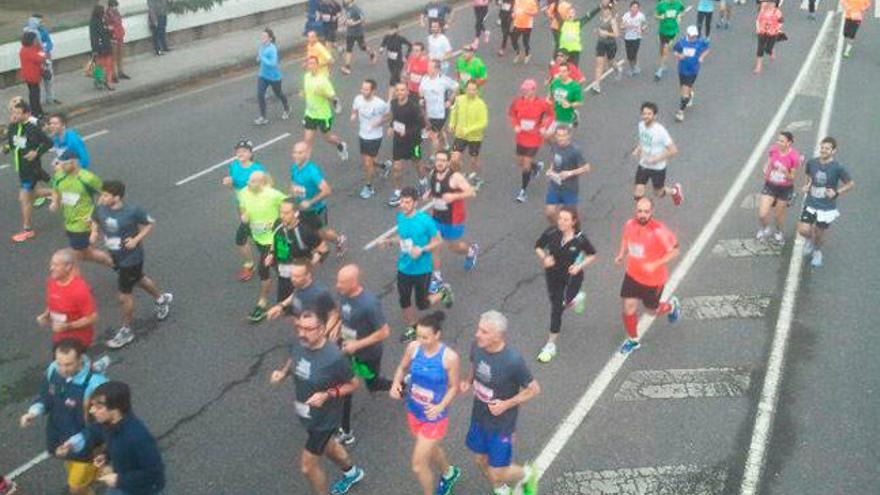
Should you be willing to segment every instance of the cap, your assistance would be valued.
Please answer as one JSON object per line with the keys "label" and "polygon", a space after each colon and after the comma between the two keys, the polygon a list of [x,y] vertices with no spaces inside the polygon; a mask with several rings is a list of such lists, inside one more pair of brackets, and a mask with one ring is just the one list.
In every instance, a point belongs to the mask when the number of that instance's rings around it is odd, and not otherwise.
{"label": "cap", "polygon": [[533,79],[527,79],[522,82],[520,89],[524,91],[530,90],[534,90],[537,88],[537,84],[535,80]]}
{"label": "cap", "polygon": [[234,149],[246,148],[247,149],[251,151],[253,151],[254,146],[252,140],[242,138],[235,146]]}
{"label": "cap", "polygon": [[475,50],[475,48],[473,44],[467,44],[463,47],[463,51],[472,52],[476,51]]}
{"label": "cap", "polygon": [[694,37],[699,36],[699,31],[696,25],[689,25],[686,30],[686,34],[690,37]]}
{"label": "cap", "polygon": [[57,160],[61,162],[65,162],[74,159],[80,159],[79,153],[75,150],[69,148],[64,150]]}

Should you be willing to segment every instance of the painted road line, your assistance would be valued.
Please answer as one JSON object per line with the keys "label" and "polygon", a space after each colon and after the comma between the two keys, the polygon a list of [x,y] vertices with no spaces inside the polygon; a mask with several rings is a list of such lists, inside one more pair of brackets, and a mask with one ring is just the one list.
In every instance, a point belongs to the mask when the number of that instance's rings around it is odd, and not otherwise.
{"label": "painted road line", "polygon": [[[766,452],[772,437],[774,420],[778,404],[779,390],[783,375],[785,359],[802,271],[804,245],[803,238],[798,235],[793,247],[779,312],[759,403],[757,407],[754,427],[740,489],[740,495],[754,495],[760,492],[760,485],[766,460]],[[840,69],[843,40],[842,34],[844,21],[842,14],[835,30],[836,42],[832,56],[832,65],[821,116],[816,136],[814,154],[818,154],[820,141],[828,132]],[[830,23],[833,13],[828,13],[821,32],[825,32],[824,26]],[[817,36],[816,43],[825,36]]]}
{"label": "painted road line", "polygon": [[727,476],[726,470],[721,467],[710,467],[691,465],[665,466],[617,469],[613,470],[565,472],[555,484],[552,493],[559,495],[655,495],[665,494],[684,495],[715,495],[723,492]]}
{"label": "painted road line", "polygon": [[[393,234],[397,231],[397,226],[395,225],[381,234],[371,241],[364,246],[363,250],[370,250],[378,244]],[[432,203],[428,202],[417,211],[423,212],[427,210],[431,207]]]}
{"label": "painted road line", "polygon": [[767,295],[749,295],[730,295],[702,296],[683,298],[681,302],[682,308],[682,317],[690,319],[703,320],[747,318],[763,318],[771,302],[771,297]]}
{"label": "painted road line", "polygon": [[[624,63],[623,59],[618,61],[614,63],[615,68],[611,68],[605,71],[600,78],[599,81],[600,82],[607,78],[610,74],[614,72],[615,70],[622,71],[622,67]],[[598,82],[594,81],[587,86],[582,90],[583,94],[588,92],[596,87],[597,83]]]}
{"label": "painted road line", "polygon": [[[735,201],[765,155],[765,151],[774,138],[802,85],[806,82],[808,73],[818,53],[820,42],[831,23],[830,14],[825,19],[795,79],[764,132],[757,142],[751,154],[719,205],[712,214],[709,220],[682,260],[675,269],[666,285],[664,296],[667,297],[675,291],[716,232],[723,219],[733,206]],[[594,379],[569,413],[561,422],[534,461],[539,477],[543,475],[567,443],[623,366],[627,357],[616,351]],[[643,336],[649,332],[654,317],[649,314],[643,314],[638,323],[639,334]]]}
{"label": "painted road line", "polygon": [[749,390],[751,374],[749,368],[737,367],[653,370],[640,370],[630,373],[614,396],[615,401],[634,401],[654,399],[676,399],[742,397]]}
{"label": "painted road line", "polygon": [[[189,176],[176,182],[174,186],[180,186],[192,181],[230,163],[235,160],[234,156],[221,162]],[[290,137],[291,133],[285,133],[254,147],[253,151],[258,151],[286,138]]]}
{"label": "painted road line", "polygon": [[748,193],[743,199],[740,204],[740,208],[745,209],[757,209],[759,205],[760,199],[760,193]]}
{"label": "painted road line", "polygon": [[[99,137],[109,133],[109,130],[103,129],[90,134],[83,137],[83,141],[88,141],[97,137]],[[0,165],[0,170],[2,170],[11,167],[11,164],[8,163]]]}
{"label": "painted road line", "polygon": [[711,252],[713,256],[739,258],[745,257],[766,256],[781,256],[783,245],[776,244],[771,242],[763,242],[753,238],[744,238],[742,239],[733,239],[719,240],[713,247]]}
{"label": "painted road line", "polygon": [[44,451],[26,463],[5,475],[7,479],[13,480],[36,465],[50,458],[48,451]]}
{"label": "painted road line", "polygon": [[813,125],[813,120],[800,120],[791,122],[785,126],[785,130],[792,132],[806,131],[811,129]]}

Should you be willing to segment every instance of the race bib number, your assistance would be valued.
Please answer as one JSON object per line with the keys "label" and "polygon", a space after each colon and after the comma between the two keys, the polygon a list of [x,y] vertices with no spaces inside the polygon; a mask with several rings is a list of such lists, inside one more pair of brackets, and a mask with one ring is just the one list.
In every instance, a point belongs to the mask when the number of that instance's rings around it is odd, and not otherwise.
{"label": "race bib number", "polygon": [[413,400],[417,403],[425,406],[433,404],[434,396],[434,392],[418,385],[413,384],[410,388],[410,395]]}
{"label": "race bib number", "polygon": [[67,206],[73,206],[77,204],[80,198],[80,194],[71,192],[62,192],[61,199],[62,205]]}
{"label": "race bib number", "polygon": [[350,341],[357,340],[357,331],[345,325],[342,325],[341,330],[341,336],[344,341]]}
{"label": "race bib number", "polygon": [[520,129],[523,131],[530,131],[534,130],[536,126],[536,121],[534,120],[530,120],[524,119],[520,121]]}
{"label": "race bib number", "polygon": [[778,183],[783,183],[787,180],[786,174],[783,170],[776,169],[770,172],[769,178],[771,182]]}
{"label": "race bib number", "polygon": [[330,22],[332,19],[332,15],[330,14],[322,14],[322,16],[321,17],[324,22]]}
{"label": "race bib number", "polygon": [[512,5],[510,4],[502,3],[500,6],[500,10],[503,11],[508,12],[506,11],[511,11],[512,7]]}
{"label": "race bib number", "polygon": [[404,123],[397,121],[392,122],[392,127],[394,131],[400,134],[405,134],[406,130],[406,126]]}
{"label": "race bib number", "polygon": [[494,401],[494,390],[486,386],[478,381],[474,380],[473,385],[474,394],[477,399],[485,403],[490,403]]}
{"label": "race bib number", "polygon": [[438,9],[434,8],[428,10],[428,17],[431,18],[437,18],[439,17],[439,13]]}
{"label": "race bib number", "polygon": [[387,58],[390,60],[397,60],[399,56],[399,53],[395,51],[388,51],[387,54]]}
{"label": "race bib number", "polygon": [[566,100],[568,95],[568,94],[567,90],[563,89],[556,89],[553,94],[555,102],[561,102]]}
{"label": "race bib number", "polygon": [[444,211],[448,210],[448,206],[446,202],[441,198],[435,198],[432,204],[432,208],[437,211]]}
{"label": "race bib number", "polygon": [[826,189],[827,188],[823,187],[812,186],[810,189],[810,195],[814,198],[820,199],[828,197],[826,195]]}
{"label": "race bib number", "polygon": [[408,254],[410,250],[414,247],[414,242],[410,239],[400,239],[399,244],[401,252],[404,253]]}
{"label": "race bib number", "polygon": [[306,419],[311,419],[310,412],[310,406],[296,400],[294,404],[296,413],[300,417]]}
{"label": "race bib number", "polygon": [[420,83],[422,78],[421,74],[414,73],[410,73],[410,78],[411,82],[416,83]]}
{"label": "race bib number", "polygon": [[117,251],[122,249],[122,239],[119,237],[106,237],[105,240],[105,245],[107,249],[113,251]]}
{"label": "race bib number", "polygon": [[65,323],[69,320],[68,319],[66,314],[54,312],[50,312],[50,318],[52,322],[52,323],[57,324]]}
{"label": "race bib number", "polygon": [[665,16],[668,19],[673,19],[677,17],[677,12],[675,9],[671,9],[666,11]]}
{"label": "race bib number", "polygon": [[27,145],[27,139],[25,136],[21,136],[15,135],[17,136],[13,136],[12,141],[14,147],[20,149],[24,149]]}
{"label": "race bib number", "polygon": [[694,57],[696,54],[696,48],[692,47],[685,47],[682,52],[684,56],[690,58],[690,57]]}
{"label": "race bib number", "polygon": [[637,258],[644,258],[645,254],[644,246],[640,244],[632,243],[628,243],[628,252],[630,257]]}
{"label": "race bib number", "polygon": [[293,268],[293,264],[278,264],[278,271],[279,277],[290,278],[292,273]]}
{"label": "race bib number", "polygon": [[251,230],[254,235],[259,235],[267,233],[271,230],[271,223],[260,222],[258,223],[251,223]]}

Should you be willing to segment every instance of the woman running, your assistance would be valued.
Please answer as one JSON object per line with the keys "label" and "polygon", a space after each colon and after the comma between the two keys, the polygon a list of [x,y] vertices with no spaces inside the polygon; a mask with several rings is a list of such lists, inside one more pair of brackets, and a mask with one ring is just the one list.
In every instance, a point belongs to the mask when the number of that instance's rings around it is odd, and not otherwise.
{"label": "woman running", "polygon": [[504,56],[508,41],[511,39],[512,31],[513,8],[514,0],[500,0],[499,7],[499,19],[502,39],[500,48],[497,52],[497,56],[502,57]]}
{"label": "woman running", "polygon": [[629,66],[629,73],[630,77],[634,77],[641,72],[637,59],[642,36],[647,29],[647,23],[646,16],[640,10],[640,5],[637,0],[633,0],[628,11],[624,13],[621,19],[621,26],[623,33],[627,61]]}
{"label": "woman running", "polygon": [[[764,241],[769,240],[778,245],[784,244],[784,228],[786,211],[793,198],[795,176],[797,169],[804,161],[804,157],[792,146],[794,140],[792,132],[784,131],[779,134],[777,142],[769,151],[769,156],[763,170],[765,183],[761,192],[758,211],[760,227],[756,235],[757,241]],[[772,232],[770,225],[771,209],[774,213],[776,232]]]}
{"label": "woman running", "polygon": [[271,29],[267,28],[262,31],[260,39],[261,43],[258,52],[259,68],[257,86],[257,97],[260,114],[254,123],[258,125],[264,125],[270,123],[266,117],[266,101],[265,97],[267,89],[271,87],[275,95],[282,103],[283,107],[282,120],[288,120],[290,111],[288,101],[282,90],[282,76],[279,66],[279,58],[274,33]]}
{"label": "woman running", "polygon": [[614,70],[616,74],[616,79],[620,79],[621,72],[614,63],[617,51],[617,39],[619,35],[619,28],[614,11],[613,3],[608,2],[602,5],[598,21],[595,66],[594,77],[594,81],[590,88],[593,93],[597,94],[601,94],[601,79],[607,67]]}
{"label": "woman running", "polygon": [[763,57],[768,54],[772,60],[774,58],[773,51],[774,46],[782,30],[783,15],[781,9],[778,8],[773,0],[763,0],[760,5],[760,9],[756,21],[757,45],[756,63],[752,73],[759,74],[763,71]]}
{"label": "woman running", "polygon": [[475,17],[475,37],[472,45],[476,50],[479,46],[481,36],[482,35],[484,43],[489,43],[489,31],[485,24],[489,9],[489,0],[473,0],[473,9]]}
{"label": "woman running", "polygon": [[[534,25],[534,20],[539,11],[537,0],[515,0],[513,14],[513,30],[511,39],[511,43],[516,54],[513,64],[523,63],[528,65],[531,55],[531,35]],[[522,41],[522,51],[520,48],[520,41]]]}

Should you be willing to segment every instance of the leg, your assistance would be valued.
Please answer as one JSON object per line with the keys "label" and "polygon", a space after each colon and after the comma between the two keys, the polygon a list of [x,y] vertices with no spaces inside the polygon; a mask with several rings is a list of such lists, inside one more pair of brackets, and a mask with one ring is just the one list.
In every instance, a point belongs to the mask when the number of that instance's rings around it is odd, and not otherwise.
{"label": "leg", "polygon": [[138,287],[145,291],[148,294],[155,300],[161,299],[162,294],[159,290],[154,280],[149,277],[145,275],[137,282]]}
{"label": "leg", "polygon": [[772,196],[763,194],[760,196],[758,212],[759,222],[762,229],[767,229],[770,221],[770,211],[772,207],[774,199]]}
{"label": "leg", "polygon": [[274,94],[281,102],[285,113],[289,113],[290,109],[289,107],[288,100],[282,89],[282,80],[276,81],[270,81],[269,84]]}
{"label": "leg", "polygon": [[341,428],[344,433],[351,433],[351,421],[352,399],[352,395],[350,394],[343,397],[343,411],[341,423]]}
{"label": "leg", "polygon": [[785,219],[788,207],[788,202],[781,200],[777,200],[775,208],[775,225],[778,232],[784,232],[785,224]]}
{"label": "leg", "polygon": [[113,263],[112,259],[108,253],[99,249],[93,247],[89,247],[83,251],[83,256],[84,258],[109,268],[113,268]]}
{"label": "leg", "polygon": [[546,218],[551,225],[556,225],[557,217],[558,213],[560,210],[560,205],[556,204],[547,204],[544,209],[544,213]]}
{"label": "leg", "polygon": [[824,240],[826,233],[826,229],[821,227],[818,223],[812,226],[812,236],[813,244],[816,250],[821,250],[824,245]]}
{"label": "leg", "polygon": [[418,435],[416,438],[411,460],[411,468],[422,489],[423,495],[433,495],[435,492],[434,474],[431,468],[432,452],[437,446],[437,441]]}
{"label": "leg", "polygon": [[593,86],[596,90],[600,90],[601,79],[604,71],[605,60],[604,56],[596,56],[594,64],[594,86]]}
{"label": "leg", "polygon": [[548,276],[546,278],[548,294],[551,305],[551,314],[550,321],[548,342],[554,344],[561,330],[562,319],[562,315],[565,309],[565,286],[567,281],[567,277]]}
{"label": "leg", "polygon": [[325,455],[338,467],[344,471],[348,471],[353,467],[353,463],[346,449],[334,439],[330,439],[326,446]]}
{"label": "leg", "polygon": [[529,58],[531,49],[530,43],[530,39],[532,30],[527,28],[523,33],[523,44],[525,56],[527,58]]}
{"label": "leg", "polygon": [[523,32],[518,29],[514,27],[510,35],[511,45],[515,53],[518,55],[520,54],[519,40],[522,33]]}
{"label": "leg", "polygon": [[622,318],[625,331],[630,338],[636,340],[639,338],[637,329],[638,317],[637,311],[638,303],[638,299],[626,297],[622,299]]}
{"label": "leg", "polygon": [[511,40],[512,37],[511,32],[511,16],[501,16],[501,25],[502,41],[500,51],[502,55],[507,46],[508,40]]}
{"label": "leg", "polygon": [[167,20],[167,15],[159,15],[157,21],[157,30],[159,33],[159,43],[162,51],[168,51],[166,36]]}
{"label": "leg", "polygon": [[371,185],[373,181],[375,174],[375,158],[371,156],[365,154],[362,155],[364,176],[365,185]]}
{"label": "leg", "polygon": [[713,16],[713,12],[709,12],[705,13],[705,28],[706,38],[710,37],[712,21]]}
{"label": "leg", "polygon": [[27,82],[29,103],[33,115],[38,117],[42,117],[43,111],[41,104],[40,97],[41,99],[40,84],[38,83],[34,84],[28,83]]}
{"label": "leg", "polygon": [[[320,465],[320,457],[306,450],[303,450],[300,464],[301,472],[308,481],[315,495],[323,495],[328,493],[328,484],[326,476]],[[327,446],[329,457],[329,447],[332,440]]]}
{"label": "leg", "polygon": [[19,199],[21,211],[22,223],[23,230],[30,230],[32,227],[32,218],[33,206],[32,206],[34,195],[32,191],[24,189],[21,189],[19,193]]}
{"label": "leg", "polygon": [[518,166],[519,164],[521,175],[521,188],[524,192],[526,190],[530,182],[532,175],[532,158],[528,156],[523,155],[521,156],[517,156]]}
{"label": "leg", "polygon": [[257,99],[261,118],[265,118],[266,112],[266,100],[265,95],[270,82],[265,79],[260,77],[257,81]]}
{"label": "leg", "polygon": [[122,326],[125,327],[131,328],[133,320],[134,306],[134,299],[131,293],[119,293],[118,298],[120,305]]}

